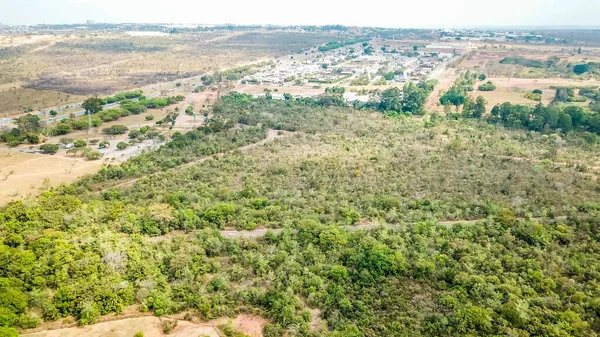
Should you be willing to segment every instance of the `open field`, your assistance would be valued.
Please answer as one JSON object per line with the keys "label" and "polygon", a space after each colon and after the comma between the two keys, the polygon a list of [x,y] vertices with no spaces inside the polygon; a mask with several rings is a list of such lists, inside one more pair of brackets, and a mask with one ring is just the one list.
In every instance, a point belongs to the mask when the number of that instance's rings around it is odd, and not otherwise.
{"label": "open field", "polygon": [[[150,109],[142,114],[123,117],[116,121],[103,123],[99,128],[92,128],[89,133],[85,130],[74,131],[64,136],[48,137],[45,142],[57,144],[62,137],[66,138],[87,140],[92,139],[107,140],[111,143],[110,147],[102,150],[103,158],[99,160],[87,160],[81,157],[68,154],[66,149],[60,149],[58,153],[53,155],[33,153],[30,149],[37,149],[38,145],[31,145],[25,144],[9,150],[4,144],[0,149],[0,205],[15,199],[20,199],[30,194],[36,194],[41,189],[46,189],[75,181],[84,175],[96,172],[102,164],[106,164],[124,161],[133,156],[160,145],[157,141],[149,140],[130,146],[124,150],[119,150],[115,147],[118,142],[129,140],[128,135],[108,136],[101,133],[101,129],[116,125],[125,125],[131,130],[138,129],[144,126],[156,127],[162,133],[172,133],[167,126],[156,126],[154,122],[160,120],[177,107],[180,109],[180,118],[188,117],[183,113],[186,101],[161,109]],[[212,94],[208,92],[199,94],[193,94],[193,96],[203,98]],[[144,118],[149,115],[155,115],[154,120],[148,121]],[[187,125],[176,129],[183,131],[188,129]],[[95,148],[98,146],[90,145]]]}
{"label": "open field", "polygon": [[95,173],[100,167],[103,161],[87,161],[81,158],[70,158],[58,155],[53,156],[47,155],[32,154],[15,152],[11,150],[0,148],[0,204],[4,204],[10,200],[21,199],[26,196],[38,194],[42,190],[65,183],[69,183],[74,181],[86,174]]}
{"label": "open field", "polygon": [[[67,94],[58,91],[48,90],[37,90],[25,88],[17,85],[7,89],[0,88],[0,118],[5,117],[7,112],[11,115],[15,115],[26,107],[30,107],[34,111],[39,109],[57,106],[63,106],[72,103],[80,102],[84,100],[86,96]],[[5,87],[8,85],[4,85],[1,87]]]}
{"label": "open field", "polygon": [[[335,35],[320,33],[288,33],[260,30],[252,32],[201,32],[160,36],[143,35],[135,36],[120,34],[59,35],[55,37],[37,37],[31,40],[24,38],[4,39],[0,41],[7,47],[6,56],[0,58],[0,85],[10,85],[9,90],[0,90],[0,112],[14,114],[23,106],[31,106],[35,109],[53,105],[77,101],[77,96],[103,95],[127,89],[138,88],[151,84],[175,80],[230,68],[240,64],[255,62],[266,57],[279,56],[312,47],[335,38]],[[38,90],[42,96],[31,99]]]}
{"label": "open field", "polygon": [[535,89],[539,89],[543,91],[542,99],[541,103],[547,105],[554,99],[556,90],[551,88],[553,86],[595,86],[600,87],[600,80],[576,80],[557,78],[543,78],[537,79],[515,78],[495,78],[491,77],[486,80],[493,82],[497,86],[497,90],[485,92],[476,89],[471,93],[475,96],[483,96],[488,102],[487,107],[489,111],[494,105],[506,102],[510,102],[514,104],[518,104],[534,106],[539,103],[524,97],[525,93],[533,91]]}

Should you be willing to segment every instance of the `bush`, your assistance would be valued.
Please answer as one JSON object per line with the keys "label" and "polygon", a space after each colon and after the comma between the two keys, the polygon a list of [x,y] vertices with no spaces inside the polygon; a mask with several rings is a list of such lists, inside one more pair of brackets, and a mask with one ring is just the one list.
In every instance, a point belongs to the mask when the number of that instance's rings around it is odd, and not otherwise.
{"label": "bush", "polygon": [[89,150],[84,152],[83,155],[86,159],[91,160],[97,160],[103,157],[103,155],[101,152],[94,150],[89,149]]}
{"label": "bush", "polygon": [[589,71],[589,66],[586,64],[578,64],[573,67],[573,70],[575,74],[580,75],[584,73]]}
{"label": "bush", "polygon": [[491,81],[486,82],[488,83],[479,86],[478,89],[481,91],[493,91],[497,88],[496,87]]}
{"label": "bush", "polygon": [[141,136],[142,136],[142,132],[139,130],[133,130],[129,132],[128,137],[131,139],[136,139]]}
{"label": "bush", "polygon": [[154,119],[154,115],[149,115],[145,117],[145,120],[150,121]]}
{"label": "bush", "polygon": [[540,102],[542,98],[541,94],[531,93],[526,93],[524,96],[525,98],[536,101]]}
{"label": "bush", "polygon": [[123,150],[128,147],[128,144],[125,142],[122,141],[117,144],[117,148],[120,150]]}
{"label": "bush", "polygon": [[587,98],[586,97],[576,96],[574,97],[569,97],[567,98],[567,102],[586,102],[587,100]]}
{"label": "bush", "polygon": [[77,148],[82,148],[87,146],[87,144],[85,140],[75,140],[73,143],[74,147]]}
{"label": "bush", "polygon": [[26,140],[31,144],[39,144],[40,142],[40,138],[38,134],[27,134],[26,136]]}
{"label": "bush", "polygon": [[124,134],[129,130],[128,127],[127,127],[123,125],[114,125],[109,128],[106,128],[102,130],[103,133],[111,135],[115,135]]}
{"label": "bush", "polygon": [[52,129],[52,134],[57,135],[64,135],[68,133],[73,130],[73,126],[67,123],[61,123],[56,126],[56,127]]}
{"label": "bush", "polygon": [[144,337],[144,333],[140,331],[139,331],[133,336],[136,337]]}
{"label": "bush", "polygon": [[99,148],[104,149],[102,148],[106,148],[110,146],[110,142],[106,140],[103,140],[103,141],[99,143]]}
{"label": "bush", "polygon": [[22,328],[23,329],[31,329],[36,328],[39,324],[40,320],[36,317],[24,314],[19,317],[17,322],[18,326]]}
{"label": "bush", "polygon": [[10,147],[15,147],[21,144],[22,144],[23,141],[21,139],[17,139],[15,138],[8,141],[7,144]]}
{"label": "bush", "polygon": [[544,92],[540,89],[535,89],[531,92],[534,94],[538,94],[542,95],[543,93]]}
{"label": "bush", "polygon": [[16,329],[15,328],[5,327],[1,327],[0,325],[0,336],[5,337],[19,337],[19,335]]}
{"label": "bush", "polygon": [[45,153],[49,154],[53,154],[57,153],[59,149],[59,145],[57,144],[44,144],[40,146],[40,150]]}

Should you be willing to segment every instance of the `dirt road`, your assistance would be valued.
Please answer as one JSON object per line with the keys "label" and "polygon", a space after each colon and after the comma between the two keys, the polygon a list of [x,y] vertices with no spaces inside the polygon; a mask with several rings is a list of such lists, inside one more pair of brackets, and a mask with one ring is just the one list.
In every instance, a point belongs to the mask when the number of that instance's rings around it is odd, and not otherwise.
{"label": "dirt road", "polygon": [[[221,230],[220,232],[223,237],[230,238],[257,238],[265,236],[267,232],[271,231],[275,234],[280,234],[284,229],[279,228],[274,229],[261,228],[249,231],[227,230]],[[368,230],[379,228],[392,229],[402,229],[417,223],[386,224],[367,222],[354,226],[340,226],[339,229],[351,231]],[[487,219],[478,219],[474,220],[455,220],[439,221],[438,225],[450,227],[458,224],[469,225],[474,225]],[[180,235],[186,235],[186,233],[182,231],[173,231],[165,235],[148,238],[149,242],[159,242],[167,240]],[[533,220],[540,222],[544,222],[548,220],[544,218],[534,218]],[[553,220],[565,220],[567,216],[559,216]],[[297,234],[297,229],[292,231]]]}

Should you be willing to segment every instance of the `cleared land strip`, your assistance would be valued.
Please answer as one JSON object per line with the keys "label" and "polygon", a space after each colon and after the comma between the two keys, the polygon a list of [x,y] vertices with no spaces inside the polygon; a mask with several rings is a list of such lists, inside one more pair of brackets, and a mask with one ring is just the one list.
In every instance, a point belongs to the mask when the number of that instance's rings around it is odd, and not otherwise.
{"label": "cleared land strip", "polygon": [[[266,228],[261,228],[248,231],[229,230],[229,229],[219,231],[223,237],[234,238],[258,238],[263,237],[270,231],[275,234],[280,234],[285,229],[281,228],[274,229]],[[381,224],[380,223],[364,223],[354,226],[339,226],[340,229],[351,231],[368,230],[380,228],[389,229],[398,229],[417,224],[415,223]],[[487,220],[487,218],[482,219],[468,220],[457,220],[439,221],[438,225],[450,227],[459,224],[470,225],[474,225],[479,222]],[[186,233],[178,230],[179,231],[172,231],[167,234],[148,238],[149,242],[160,242],[181,235],[186,235]],[[552,219],[546,218],[535,218],[531,219],[540,222],[567,220],[567,216],[559,216]],[[517,218],[517,220],[523,220],[526,218]],[[294,234],[298,232],[297,230],[293,230]]]}

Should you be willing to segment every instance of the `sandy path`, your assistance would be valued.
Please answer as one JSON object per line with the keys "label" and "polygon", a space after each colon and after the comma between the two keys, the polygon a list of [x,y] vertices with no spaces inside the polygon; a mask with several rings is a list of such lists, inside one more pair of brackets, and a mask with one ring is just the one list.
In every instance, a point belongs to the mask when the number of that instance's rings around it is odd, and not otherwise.
{"label": "sandy path", "polygon": [[[20,334],[24,337],[79,337],[83,336],[88,337],[132,337],[138,332],[143,332],[144,337],[164,337],[162,322],[160,318],[152,316],[147,317],[131,318],[99,323],[83,327],[73,327],[55,330],[48,330],[27,334]],[[219,333],[215,327],[209,324],[197,324],[186,321],[178,320],[176,328],[168,335],[172,337],[197,337],[203,335],[211,337],[220,337]]]}

